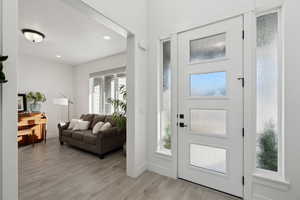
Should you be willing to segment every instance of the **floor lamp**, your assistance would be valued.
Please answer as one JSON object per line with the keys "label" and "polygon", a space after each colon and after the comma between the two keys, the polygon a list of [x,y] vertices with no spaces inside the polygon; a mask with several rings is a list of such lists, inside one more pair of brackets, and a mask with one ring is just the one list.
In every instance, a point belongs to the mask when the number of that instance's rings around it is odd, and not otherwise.
{"label": "floor lamp", "polygon": [[67,115],[68,113],[67,117],[68,115],[68,121],[70,121],[70,105],[74,103],[67,98],[56,98],[58,99],[54,99],[54,104],[57,105],[63,106],[67,106],[68,110],[67,113],[68,111]]}

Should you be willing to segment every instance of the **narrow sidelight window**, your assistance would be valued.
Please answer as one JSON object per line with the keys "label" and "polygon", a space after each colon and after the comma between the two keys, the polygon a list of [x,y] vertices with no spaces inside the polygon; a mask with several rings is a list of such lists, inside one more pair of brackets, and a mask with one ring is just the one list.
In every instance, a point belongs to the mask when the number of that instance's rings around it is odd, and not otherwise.
{"label": "narrow sidelight window", "polygon": [[171,154],[171,44],[170,40],[162,40],[160,47],[161,55],[161,59],[159,69],[159,91],[158,95],[159,103],[159,113],[160,115],[158,125],[159,123],[158,134],[158,147],[157,152],[165,154]]}
{"label": "narrow sidelight window", "polygon": [[256,73],[257,77],[256,82],[257,112],[256,119],[257,119],[256,128],[257,135],[256,146],[256,165],[258,169],[267,172],[275,172],[279,175],[282,175],[283,171],[282,166],[282,143],[283,139],[282,128],[282,81],[281,44],[279,20],[279,12],[275,11],[258,16],[256,21],[257,31],[256,66]]}

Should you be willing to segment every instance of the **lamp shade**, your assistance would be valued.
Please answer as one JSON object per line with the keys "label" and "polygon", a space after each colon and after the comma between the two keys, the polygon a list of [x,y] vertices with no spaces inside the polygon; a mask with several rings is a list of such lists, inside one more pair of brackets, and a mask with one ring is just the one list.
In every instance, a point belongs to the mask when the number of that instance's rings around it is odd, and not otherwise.
{"label": "lamp shade", "polygon": [[55,105],[68,106],[69,104],[69,100],[66,98],[57,98],[53,100],[53,102]]}

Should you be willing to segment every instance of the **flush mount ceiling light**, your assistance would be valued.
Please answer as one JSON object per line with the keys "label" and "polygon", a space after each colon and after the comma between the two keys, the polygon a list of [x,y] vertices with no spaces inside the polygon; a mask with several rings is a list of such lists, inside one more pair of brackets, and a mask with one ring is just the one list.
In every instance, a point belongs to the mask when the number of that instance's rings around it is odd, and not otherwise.
{"label": "flush mount ceiling light", "polygon": [[61,58],[61,55],[56,55],[56,58]]}
{"label": "flush mount ceiling light", "polygon": [[103,38],[106,40],[110,40],[112,38],[109,36],[104,36]]}
{"label": "flush mount ceiling light", "polygon": [[39,43],[43,41],[45,37],[46,36],[42,33],[31,29],[22,29],[22,32],[25,38],[30,41],[34,43]]}

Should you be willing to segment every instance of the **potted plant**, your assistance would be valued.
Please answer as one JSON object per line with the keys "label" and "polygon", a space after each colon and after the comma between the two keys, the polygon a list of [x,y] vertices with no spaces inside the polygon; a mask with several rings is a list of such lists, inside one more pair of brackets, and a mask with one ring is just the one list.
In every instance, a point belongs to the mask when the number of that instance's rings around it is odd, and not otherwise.
{"label": "potted plant", "polygon": [[[126,124],[127,102],[127,91],[125,85],[122,85],[120,88],[120,95],[122,98],[117,99],[113,99],[109,98],[108,101],[114,108],[113,118],[116,122],[117,127],[125,131],[126,133]],[[123,146],[123,149],[125,155],[126,153],[126,142]]]}
{"label": "potted plant", "polygon": [[41,104],[46,101],[46,99],[45,95],[40,92],[29,92],[26,96],[27,99],[30,104],[30,111],[33,112],[40,112],[41,110]]}
{"label": "potted plant", "polygon": [[4,56],[0,55],[0,83],[4,83],[7,82],[5,75],[3,71],[3,63],[2,62],[6,61],[8,58],[8,56]]}

